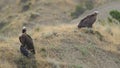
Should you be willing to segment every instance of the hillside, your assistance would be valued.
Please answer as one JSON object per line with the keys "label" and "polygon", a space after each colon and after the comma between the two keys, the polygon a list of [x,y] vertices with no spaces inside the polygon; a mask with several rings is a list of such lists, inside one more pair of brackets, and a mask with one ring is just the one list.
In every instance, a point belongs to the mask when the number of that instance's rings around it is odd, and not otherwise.
{"label": "hillside", "polygon": [[[101,26],[98,24],[96,24],[97,26],[90,30],[91,29],[78,29],[77,30],[76,25],[62,25],[53,27],[53,26],[44,27],[44,26],[39,27],[35,30],[31,32],[31,36],[32,36],[34,40],[35,46],[37,52],[36,57],[36,66],[38,66],[38,68],[108,68],[106,67],[113,68],[119,68],[120,63],[119,59],[120,60],[119,56],[120,56],[119,48],[120,36],[119,27],[116,27],[116,25],[113,26],[108,28]],[[0,51],[0,56],[2,60],[0,62],[1,63],[0,67],[5,68],[9,67],[10,68],[17,68],[15,67],[21,68],[26,65],[27,68],[30,68],[28,67],[33,65],[34,64],[30,64],[34,61],[24,58],[21,54],[20,56],[19,48],[20,44],[18,42],[18,37],[13,38],[13,37],[6,38],[4,37],[5,38],[1,40],[1,46],[2,44]],[[110,32],[109,30],[110,28]],[[115,29],[112,29],[113,28]]]}
{"label": "hillside", "polygon": [[[0,68],[120,68],[120,30],[119,32],[120,26],[118,25],[113,23],[109,24],[102,24],[105,23],[110,23],[107,21],[102,20],[103,17],[107,18],[107,16],[103,16],[101,15],[106,15],[106,11],[108,13],[111,9],[112,8],[119,9],[119,1],[116,1],[108,3],[107,2],[112,0],[94,0],[95,4],[95,8],[92,10],[87,11],[81,16],[77,19],[73,20],[70,15],[74,10],[77,4],[84,4],[86,0],[34,0],[11,0],[7,1],[3,0],[0,0],[0,52]],[[34,41],[36,52],[35,59],[28,59],[24,57],[21,55],[19,50],[20,44],[18,38],[21,33],[21,27],[26,26],[28,30],[28,34],[30,34]],[[91,29],[83,28],[85,29],[79,29],[76,27],[80,20],[85,16],[91,13],[96,9],[100,11],[100,16],[99,14],[98,20],[100,19],[102,21],[97,21],[94,25],[95,26]],[[28,9],[22,7],[26,6],[27,4],[29,7]],[[106,9],[105,13],[103,10],[106,8]],[[115,6],[110,6],[113,5]]]}
{"label": "hillside", "polygon": [[[85,2],[88,0],[56,0],[58,1],[54,0],[49,0],[51,1],[45,0],[24,0],[26,1],[22,0],[8,0],[10,1],[1,0],[1,4],[0,5],[1,5],[0,14],[0,22],[1,20],[0,24],[3,25],[1,28],[2,30],[2,31],[7,32],[13,29],[19,29],[15,31],[21,30],[19,28],[21,28],[23,25],[27,26],[31,28],[31,24],[33,28],[34,27],[37,25],[55,25],[63,23],[68,23],[72,21],[71,16],[70,17],[72,11],[74,11],[76,6],[78,5],[85,4]],[[95,2],[94,4],[97,6],[100,4],[104,3],[110,0],[102,0],[98,1],[94,0],[93,2]],[[15,27],[15,26],[20,27],[18,28]],[[2,27],[4,27],[6,28],[2,28]],[[96,5],[97,3],[98,5]],[[6,25],[8,26],[5,26]]]}

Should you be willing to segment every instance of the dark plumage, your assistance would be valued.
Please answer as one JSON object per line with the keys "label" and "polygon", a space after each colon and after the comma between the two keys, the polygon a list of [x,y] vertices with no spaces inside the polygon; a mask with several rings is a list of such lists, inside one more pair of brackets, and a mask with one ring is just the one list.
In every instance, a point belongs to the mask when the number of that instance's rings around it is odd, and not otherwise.
{"label": "dark plumage", "polygon": [[27,57],[29,57],[29,53],[25,47],[24,46],[20,46],[20,50],[23,55]]}
{"label": "dark plumage", "polygon": [[28,34],[24,33],[19,37],[19,39],[23,47],[24,46],[25,47],[29,50],[34,54],[35,54],[35,51],[33,41],[32,39]]}
{"label": "dark plumage", "polygon": [[20,48],[21,52],[24,56],[28,56],[29,52],[27,51],[29,51],[33,54],[35,54],[35,51],[33,41],[31,37],[26,33],[26,29],[25,27],[22,31],[22,35],[18,37],[20,38],[19,39],[21,43],[21,47]]}
{"label": "dark plumage", "polygon": [[82,19],[78,25],[78,29],[79,28],[85,27],[92,28],[93,25],[96,20],[97,16],[97,13],[96,12],[94,13],[90,15],[89,15],[83,19]]}

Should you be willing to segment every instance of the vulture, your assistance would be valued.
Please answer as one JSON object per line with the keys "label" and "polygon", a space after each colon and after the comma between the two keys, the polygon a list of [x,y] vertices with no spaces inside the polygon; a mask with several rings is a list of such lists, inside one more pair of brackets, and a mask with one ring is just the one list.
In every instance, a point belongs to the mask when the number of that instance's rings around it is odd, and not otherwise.
{"label": "vulture", "polygon": [[94,13],[90,15],[89,15],[83,19],[82,19],[78,25],[78,28],[89,27],[87,28],[92,28],[93,25],[97,18],[98,12],[99,11],[94,11]]}
{"label": "vulture", "polygon": [[31,37],[26,33],[26,28],[24,27],[22,31],[22,35],[20,37],[19,35],[19,39],[21,44],[20,50],[23,55],[28,57],[30,51],[32,54],[35,54],[35,51],[33,41]]}

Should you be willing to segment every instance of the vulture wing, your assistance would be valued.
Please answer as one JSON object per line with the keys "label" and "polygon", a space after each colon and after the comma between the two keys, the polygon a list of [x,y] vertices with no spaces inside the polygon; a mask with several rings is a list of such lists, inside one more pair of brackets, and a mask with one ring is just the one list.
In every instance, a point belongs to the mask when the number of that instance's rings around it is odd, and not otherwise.
{"label": "vulture wing", "polygon": [[79,24],[78,23],[78,28],[87,27],[92,27],[93,23],[96,21],[96,15],[90,15],[81,20]]}

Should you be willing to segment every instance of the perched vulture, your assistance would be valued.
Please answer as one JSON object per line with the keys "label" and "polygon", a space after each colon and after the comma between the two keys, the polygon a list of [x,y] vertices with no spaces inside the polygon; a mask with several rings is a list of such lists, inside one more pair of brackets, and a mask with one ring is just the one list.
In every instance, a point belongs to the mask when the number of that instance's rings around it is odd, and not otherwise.
{"label": "perched vulture", "polygon": [[98,12],[99,11],[94,11],[94,13],[90,15],[89,15],[83,19],[82,19],[78,25],[78,29],[79,28],[85,27],[92,28],[92,26],[96,20]]}
{"label": "perched vulture", "polygon": [[22,32],[23,32],[21,36],[19,36],[19,39],[21,43],[21,45],[20,49],[22,54],[26,56],[27,56],[29,52],[26,51],[29,51],[34,54],[35,54],[35,51],[33,41],[31,37],[26,33],[26,29],[23,29]]}

